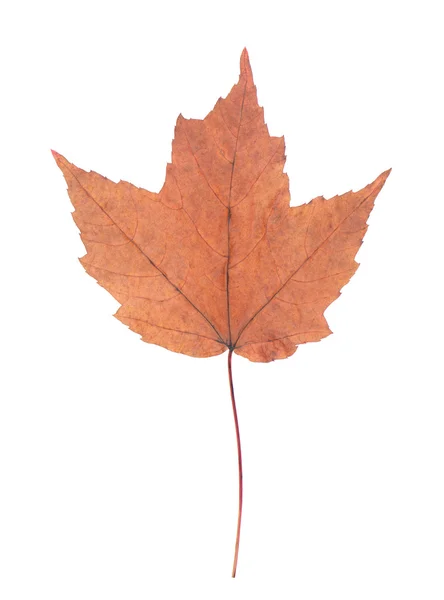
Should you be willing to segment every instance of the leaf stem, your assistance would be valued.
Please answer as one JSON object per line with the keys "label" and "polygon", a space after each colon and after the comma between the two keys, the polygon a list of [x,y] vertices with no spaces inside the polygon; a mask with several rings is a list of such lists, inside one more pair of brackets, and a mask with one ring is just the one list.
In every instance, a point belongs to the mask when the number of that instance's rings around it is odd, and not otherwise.
{"label": "leaf stem", "polygon": [[230,349],[228,355],[228,370],[230,390],[235,426],[236,433],[238,460],[239,484],[239,502],[238,515],[237,530],[232,575],[233,579],[236,576],[239,548],[241,524],[243,497],[243,481],[242,458],[239,426],[234,391],[232,372],[232,359],[233,349]]}

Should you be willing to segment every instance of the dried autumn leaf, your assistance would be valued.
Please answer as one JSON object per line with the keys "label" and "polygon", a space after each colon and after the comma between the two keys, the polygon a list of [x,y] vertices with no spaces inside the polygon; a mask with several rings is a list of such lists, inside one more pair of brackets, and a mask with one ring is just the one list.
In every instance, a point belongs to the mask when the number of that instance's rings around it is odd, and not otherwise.
{"label": "dried autumn leaf", "polygon": [[258,362],[266,362],[291,356],[300,344],[317,341],[331,334],[323,312],[338,296],[357,268],[355,257],[367,228],[367,220],[377,196],[390,172],[384,172],[372,183],[357,192],[348,192],[329,200],[319,197],[304,205],[291,208],[288,177],[283,171],[285,160],[284,138],[271,137],[264,122],[263,108],[259,106],[247,51],[241,55],[241,71],[239,81],[225,99],[219,99],[214,108],[203,120],[178,118],[172,148],[172,162],[167,165],[165,184],[159,193],[148,192],[124,181],[115,183],[94,172],[86,172],[53,151],[68,184],[69,195],[75,208],[74,217],[87,251],[81,261],[86,271],[114,296],[121,305],[115,316],[148,342],[195,357],[210,357],[229,350],[229,374],[239,453],[240,504],[233,577],[236,570],[242,502],[242,471],[239,434],[231,373],[232,352]]}

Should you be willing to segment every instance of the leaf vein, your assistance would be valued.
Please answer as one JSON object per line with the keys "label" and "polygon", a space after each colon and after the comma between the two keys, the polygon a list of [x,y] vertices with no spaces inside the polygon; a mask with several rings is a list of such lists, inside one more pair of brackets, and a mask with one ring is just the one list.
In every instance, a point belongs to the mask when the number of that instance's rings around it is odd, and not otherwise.
{"label": "leaf vein", "polygon": [[290,281],[298,271],[300,271],[305,264],[314,257],[319,250],[334,234],[350,216],[359,209],[368,199],[374,191],[372,190],[345,218],[341,221],[319,245],[310,256],[306,258],[285,282],[267,301],[264,305],[255,312],[241,329],[234,344],[234,348],[244,332],[251,323]]}
{"label": "leaf vein", "polygon": [[140,322],[142,322],[154,327],[165,330],[175,332],[182,334],[198,336],[221,344],[226,345],[225,343],[217,339],[194,332],[187,331],[174,328],[169,328],[158,324],[152,323],[146,320],[123,315],[118,318]]}

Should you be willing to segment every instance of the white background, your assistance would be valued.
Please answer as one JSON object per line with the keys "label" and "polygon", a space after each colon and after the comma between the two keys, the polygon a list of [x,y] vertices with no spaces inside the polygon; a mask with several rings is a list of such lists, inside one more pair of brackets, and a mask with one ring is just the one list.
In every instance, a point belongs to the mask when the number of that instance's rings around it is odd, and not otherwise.
{"label": "white background", "polygon": [[[42,2],[6,2],[1,14],[1,342],[3,346],[0,416],[0,594],[1,600],[278,599],[319,600],[441,600],[444,596],[444,399],[442,379],[443,116],[442,61],[444,49],[439,2],[197,2]],[[326,315],[334,334],[318,344],[303,345],[291,359],[258,365],[236,356],[233,364],[244,455],[245,485],[244,517],[237,579],[230,578],[237,512],[237,472],[235,440],[224,355],[210,359],[194,359],[143,343],[112,316],[119,305],[86,274],[76,258],[85,254],[72,218],[65,182],[50,153],[52,147],[79,166],[156,191],[162,186],[177,114],[201,119],[238,79],[240,52],[248,47],[259,96],[272,135],[285,134],[293,204],[362,187],[391,166],[393,170],[371,216],[369,232],[357,258],[362,266]]]}

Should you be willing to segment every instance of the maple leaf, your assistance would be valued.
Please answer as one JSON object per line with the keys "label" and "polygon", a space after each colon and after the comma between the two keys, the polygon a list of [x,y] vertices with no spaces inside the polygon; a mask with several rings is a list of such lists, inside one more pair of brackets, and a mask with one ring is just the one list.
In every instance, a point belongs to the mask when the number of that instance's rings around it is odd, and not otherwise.
{"label": "maple leaf", "polygon": [[357,192],[351,191],[328,200],[319,197],[304,205],[290,208],[289,178],[283,171],[285,160],[284,138],[270,136],[264,121],[263,107],[259,107],[247,51],[242,52],[240,79],[225,99],[219,99],[214,108],[203,120],[178,118],[172,148],[172,161],[167,166],[164,186],[159,193],[150,192],[123,181],[115,183],[94,172],[87,172],[73,165],[58,153],[53,154],[67,181],[69,194],[75,209],[73,216],[87,251],[81,262],[87,272],[114,296],[121,305],[115,316],[148,342],[194,357],[209,357],[229,351],[229,377],[238,446],[240,499],[233,577],[236,571],[242,507],[242,467],[239,432],[230,363],[233,352],[255,362],[266,362],[291,356],[300,344],[317,341],[331,334],[323,312],[338,296],[359,265],[354,259],[367,229],[367,220],[377,196],[390,172],[384,172],[372,183]]}

